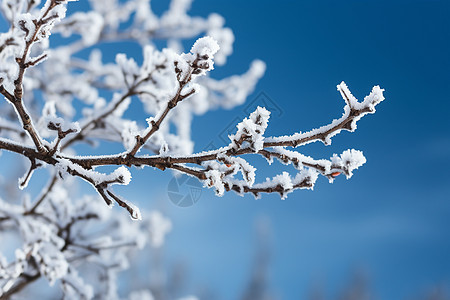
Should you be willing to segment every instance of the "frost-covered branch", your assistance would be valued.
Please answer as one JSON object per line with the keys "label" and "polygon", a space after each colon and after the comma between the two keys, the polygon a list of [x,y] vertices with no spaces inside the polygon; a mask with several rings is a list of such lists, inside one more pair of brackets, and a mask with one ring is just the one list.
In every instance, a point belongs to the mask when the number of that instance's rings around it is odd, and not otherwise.
{"label": "frost-covered branch", "polygon": [[375,86],[370,94],[364,98],[364,102],[358,102],[354,96],[352,95],[344,82],[343,82],[337,86],[337,87],[347,104],[344,108],[344,113],[342,117],[325,126],[303,133],[298,133],[291,136],[275,137],[266,139],[265,143],[265,147],[286,146],[296,147],[320,140],[326,145],[331,144],[331,138],[343,130],[346,130],[352,132],[356,130],[356,122],[366,115],[375,113],[375,106],[384,100],[383,91],[379,86]]}
{"label": "frost-covered branch", "polygon": [[129,155],[134,156],[139,150],[160,127],[162,123],[167,116],[170,110],[176,107],[178,103],[192,95],[196,92],[195,87],[188,87],[195,76],[202,75],[206,72],[213,69],[213,57],[219,49],[219,46],[215,40],[210,37],[205,37],[196,41],[192,48],[190,53],[174,58],[175,71],[178,84],[175,95],[169,100],[165,108],[160,111],[156,116],[148,120],[149,126],[142,137],[138,135],[134,147],[130,150]]}
{"label": "frost-covered branch", "polygon": [[[23,102],[23,79],[27,68],[37,65],[47,58],[46,52],[35,58],[30,58],[29,54],[34,43],[47,39],[51,29],[57,21],[65,16],[65,5],[68,1],[48,0],[45,5],[41,10],[39,14],[34,16],[29,13],[25,13],[20,15],[14,20],[15,24],[21,31],[22,38],[18,45],[20,48],[16,50],[19,54],[14,58],[18,66],[18,72],[14,82],[14,89],[13,93],[8,92],[5,87],[1,84],[0,91],[5,97],[13,105],[24,128],[30,136],[39,152],[45,152],[42,141],[34,126],[31,118]],[[3,83],[4,78],[0,78]]]}
{"label": "frost-covered branch", "polygon": [[[236,170],[244,168],[242,162],[231,158],[247,154],[260,154],[270,160],[275,157],[284,163],[291,163],[300,170],[307,168],[317,171],[331,180],[342,172],[349,178],[352,174],[352,171],[366,162],[360,151],[350,150],[346,151],[340,156],[334,156],[330,161],[313,159],[296,152],[285,149],[282,145],[295,146],[303,145],[314,140],[330,141],[332,137],[344,129],[351,131],[356,130],[356,121],[366,114],[374,112],[377,104],[383,100],[382,91],[379,87],[375,87],[371,94],[360,103],[352,96],[345,84],[341,83],[338,87],[342,94],[352,98],[344,108],[343,116],[329,125],[304,133],[300,133],[290,136],[265,138],[264,133],[267,127],[270,113],[266,110],[259,107],[249,118],[238,124],[236,134],[230,136],[231,142],[227,147],[213,151],[185,156],[174,156],[166,155],[162,156],[136,157],[135,155],[142,145],[155,133],[170,110],[174,108],[178,102],[184,99],[181,92],[192,73],[196,69],[191,68],[177,90],[176,94],[162,111],[156,121],[151,120],[146,133],[143,137],[137,136],[135,145],[129,153],[97,157],[73,157],[60,155],[67,163],[74,164],[72,168],[68,168],[70,174],[81,177],[94,185],[109,206],[113,202],[110,198],[121,204],[123,202],[116,196],[112,196],[110,191],[106,192],[100,187],[104,185],[96,183],[89,174],[88,169],[103,165],[152,166],[161,169],[174,169],[197,177],[202,180],[207,180],[204,173],[213,167],[209,166],[200,173],[181,168],[179,164],[193,164],[202,165],[202,163],[214,161],[223,162],[227,165],[237,164]],[[315,180],[302,180],[282,190],[273,186],[253,188],[249,185],[238,189],[237,182],[227,182],[222,180],[227,172],[220,171],[220,180],[214,179],[215,184],[206,183],[207,186],[221,185],[229,187],[225,190],[234,190],[240,193],[276,192],[283,193],[297,188],[313,187]],[[37,158],[38,152],[27,156],[31,159]],[[23,148],[9,150],[17,152],[25,152]],[[219,172],[219,166],[214,168]],[[56,159],[51,164],[56,164]],[[249,172],[244,172],[244,177]],[[75,171],[77,167],[81,171]]]}

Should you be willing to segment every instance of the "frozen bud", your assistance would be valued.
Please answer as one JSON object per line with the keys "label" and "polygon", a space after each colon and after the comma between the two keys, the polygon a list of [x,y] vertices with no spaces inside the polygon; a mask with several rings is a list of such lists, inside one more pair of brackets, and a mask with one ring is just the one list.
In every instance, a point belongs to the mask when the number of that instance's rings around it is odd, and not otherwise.
{"label": "frozen bud", "polygon": [[192,66],[194,69],[193,74],[203,74],[207,71],[209,71],[213,69],[214,62],[213,61],[214,56],[220,48],[216,40],[211,37],[207,36],[197,40],[190,51],[193,57],[194,61],[192,62]]}
{"label": "frozen bud", "polygon": [[200,58],[204,58],[208,59],[213,57],[214,55],[220,48],[216,40],[215,40],[211,37],[207,36],[199,39],[195,42],[190,52]]}
{"label": "frozen bud", "polygon": [[28,43],[34,35],[34,34],[36,30],[36,20],[34,19],[33,18],[31,14],[27,13],[19,16],[17,20],[17,25],[25,34],[25,38]]}
{"label": "frozen bud", "polygon": [[237,131],[235,135],[230,135],[229,137],[231,141],[231,147],[237,150],[242,148],[246,148],[248,147],[257,152],[262,149],[263,149],[264,139],[263,135],[268,125],[268,121],[271,113],[262,107],[258,107],[249,117],[245,119],[237,125]]}

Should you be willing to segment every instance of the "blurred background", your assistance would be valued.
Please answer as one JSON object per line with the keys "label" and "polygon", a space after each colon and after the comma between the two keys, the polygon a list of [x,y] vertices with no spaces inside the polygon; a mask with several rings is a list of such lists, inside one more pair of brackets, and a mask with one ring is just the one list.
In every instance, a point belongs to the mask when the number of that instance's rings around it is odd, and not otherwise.
{"label": "blurred background", "polygon": [[[135,274],[127,274],[120,283],[134,287],[151,281],[156,296],[160,287],[168,288],[177,293],[198,295],[200,299],[356,299],[448,299],[450,292],[450,139],[450,3],[446,0],[350,0],[278,1],[256,0],[194,0],[190,14],[204,17],[215,11],[225,17],[227,26],[232,28],[235,36],[234,52],[224,67],[216,67],[211,76],[221,78],[245,72],[254,58],[267,62],[267,72],[245,104],[232,110],[218,110],[196,118],[192,130],[196,151],[228,145],[227,135],[235,130],[235,125],[259,105],[273,111],[265,136],[275,136],[309,130],[329,123],[342,115],[344,103],[335,86],[344,80],[354,95],[361,101],[376,84],[385,89],[386,100],[377,106],[377,113],[362,118],[355,133],[345,132],[335,137],[331,146],[312,144],[297,150],[316,159],[326,158],[350,148],[362,150],[368,162],[348,181],[341,175],[331,184],[324,178],[319,178],[314,191],[295,191],[285,201],[276,195],[265,195],[259,200],[248,194],[244,198],[230,192],[222,198],[183,177],[175,178],[172,173],[149,169],[133,170],[133,182],[119,191],[141,207],[160,210],[172,220],[173,228],[161,250],[150,250],[140,268],[145,276],[137,280]],[[252,162],[258,169],[257,182],[286,170],[293,173],[294,168],[274,162],[270,168],[264,159],[255,158]],[[112,60],[117,52],[124,52],[142,62],[142,56],[138,46],[125,44],[112,47],[105,45],[106,58]],[[158,14],[167,8],[168,0],[152,0],[152,7]],[[195,203],[181,207],[173,202],[189,194]],[[86,0],[69,4],[73,10],[86,8]],[[186,50],[194,41],[186,41]]]}

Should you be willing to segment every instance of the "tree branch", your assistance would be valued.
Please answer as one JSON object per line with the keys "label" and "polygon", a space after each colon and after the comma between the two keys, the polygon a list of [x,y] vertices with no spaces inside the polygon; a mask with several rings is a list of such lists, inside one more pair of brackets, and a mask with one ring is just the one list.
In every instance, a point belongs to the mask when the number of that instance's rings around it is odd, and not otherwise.
{"label": "tree branch", "polygon": [[164,64],[156,65],[154,69],[149,73],[149,75],[143,78],[128,88],[127,92],[125,93],[112,105],[106,108],[105,111],[88,121],[82,126],[80,131],[73,137],[69,139],[61,146],[61,150],[64,150],[75,142],[84,138],[85,138],[87,133],[92,125],[98,123],[110,115],[128,98],[132,96],[137,94],[137,88],[142,84],[151,79],[155,71],[166,68]]}
{"label": "tree branch", "polygon": [[14,285],[9,289],[7,291],[0,295],[0,300],[6,300],[10,299],[11,296],[21,291],[27,286],[35,281],[41,277],[40,273],[36,273],[35,275],[21,274],[19,278],[20,280],[19,282]]}
{"label": "tree branch", "polygon": [[129,151],[128,155],[132,157],[136,155],[136,154],[155,132],[159,130],[161,124],[172,109],[175,108],[178,103],[184,99],[195,93],[195,90],[193,89],[183,96],[181,93],[183,89],[192,79],[192,74],[196,71],[195,66],[198,60],[195,60],[192,65],[188,73],[184,78],[178,80],[179,86],[175,95],[171,100],[169,100],[164,110],[158,114],[155,118],[156,120],[151,119],[150,124],[146,134],[142,137],[138,135],[136,138],[136,142],[133,148]]}

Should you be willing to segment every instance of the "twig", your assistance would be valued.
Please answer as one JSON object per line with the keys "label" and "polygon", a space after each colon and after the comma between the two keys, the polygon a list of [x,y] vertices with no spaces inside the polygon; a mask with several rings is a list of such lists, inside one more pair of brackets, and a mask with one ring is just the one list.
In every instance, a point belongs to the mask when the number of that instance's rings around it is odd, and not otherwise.
{"label": "twig", "polygon": [[30,158],[30,162],[31,164],[29,169],[27,173],[19,183],[19,188],[22,189],[26,186],[27,186],[30,179],[35,169],[36,169],[41,166],[42,166],[42,164],[36,162],[36,159],[32,158]]}
{"label": "twig", "polygon": [[78,140],[82,140],[86,135],[87,132],[92,125],[97,123],[104,119],[110,115],[128,98],[138,93],[136,90],[140,85],[152,78],[154,71],[165,68],[165,64],[161,64],[156,66],[149,74],[149,75],[142,79],[137,82],[128,89],[127,92],[122,95],[119,100],[114,103],[111,107],[106,108],[106,110],[98,116],[90,120],[84,124],[79,132],[73,137],[69,139],[61,146],[61,150],[65,149]]}
{"label": "twig", "polygon": [[47,197],[48,195],[52,190],[58,180],[58,178],[56,174],[54,175],[53,175],[51,180],[46,189],[46,190],[39,198],[36,202],[31,209],[24,213],[24,215],[30,215],[35,213],[37,209]]}
{"label": "twig", "polygon": [[28,285],[40,278],[41,274],[39,272],[33,275],[23,274],[20,275],[19,279],[21,279],[19,282],[14,285],[9,289],[2,294],[0,296],[0,300],[6,300],[10,299],[11,296],[19,292],[25,288]]}
{"label": "twig", "polygon": [[27,39],[22,57],[15,59],[19,67],[18,75],[14,83],[15,86],[13,96],[9,93],[1,86],[2,93],[11,103],[15,108],[22,122],[23,127],[28,133],[36,147],[37,150],[41,153],[45,153],[46,151],[39,135],[34,127],[32,120],[25,107],[22,100],[23,92],[23,77],[27,68],[35,64],[46,57],[45,54],[33,62],[27,62],[28,55],[32,46],[36,40],[36,37],[42,25],[51,20],[49,18],[45,19],[48,14],[58,3],[57,1],[52,1],[44,12],[40,20],[37,21],[35,30],[31,38]]}
{"label": "twig", "polygon": [[[260,193],[274,193],[274,192],[278,193],[282,195],[287,192],[288,192],[283,186],[279,184],[275,186],[272,186],[264,188],[256,188],[245,185],[241,187],[240,185],[236,185],[232,183],[228,182],[224,182],[225,189],[228,191],[232,190],[238,193],[251,193],[255,195],[256,198]],[[305,188],[310,188],[314,185],[310,178],[305,178],[305,179],[298,183],[294,185],[293,185],[292,189]]]}
{"label": "twig", "polygon": [[[159,130],[161,124],[172,109],[175,108],[178,103],[184,99],[195,93],[195,90],[193,89],[183,96],[181,93],[183,89],[191,80],[193,72],[196,70],[192,65],[189,72],[184,79],[178,81],[179,86],[175,95],[171,100],[170,99],[164,109],[155,120],[151,120],[150,123],[151,125],[147,133],[142,137],[138,135],[136,138],[136,142],[133,148],[129,151],[128,156],[135,156],[136,154],[155,132]],[[197,63],[197,59],[193,62],[193,66]]]}

